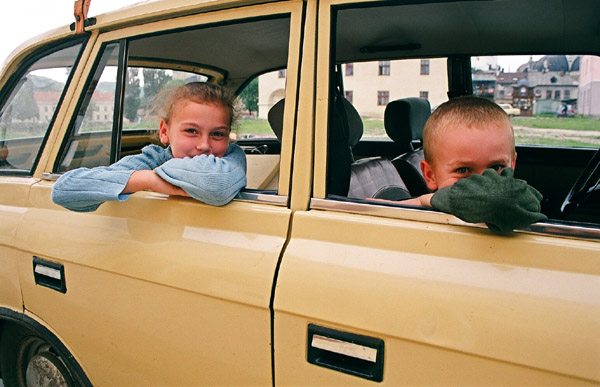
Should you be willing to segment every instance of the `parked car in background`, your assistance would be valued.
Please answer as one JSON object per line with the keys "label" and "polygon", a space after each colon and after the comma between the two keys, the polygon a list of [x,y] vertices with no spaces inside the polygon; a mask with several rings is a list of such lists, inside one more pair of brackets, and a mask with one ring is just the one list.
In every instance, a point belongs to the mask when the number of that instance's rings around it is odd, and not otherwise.
{"label": "parked car in background", "polygon": [[500,107],[511,117],[520,115],[520,109],[516,108],[509,104],[499,104]]}
{"label": "parked car in background", "polygon": [[[597,146],[517,144],[516,177],[526,180],[544,195],[542,210],[550,219],[502,236],[433,209],[365,200],[391,185],[417,196],[423,189],[422,178],[410,162],[420,155],[422,125],[434,104],[472,91],[471,57],[485,55],[600,54],[600,2],[591,0],[389,1],[355,0],[217,1],[161,0],[146,2],[89,19],[82,35],[67,26],[41,36],[6,61],[0,79],[0,138],[3,148],[0,170],[0,369],[5,386],[29,386],[40,375],[60,385],[345,385],[597,385],[600,381],[600,154]],[[158,123],[149,103],[161,88],[190,81],[213,82],[240,96],[259,75],[270,74],[283,85],[265,97],[271,113],[263,128],[237,137],[248,159],[248,186],[230,204],[216,208],[188,198],[149,192],[136,192],[125,202],[110,202],[91,213],[73,213],[54,204],[49,197],[57,176],[75,168],[108,165],[154,142]],[[368,97],[390,116],[380,136],[366,137],[373,112],[355,110]],[[352,172],[368,163],[381,166],[375,182],[356,181]],[[348,66],[363,63],[373,74],[370,82],[354,82]],[[420,101],[420,111],[403,109],[406,96]],[[403,73],[405,82],[389,82],[389,73]]]}

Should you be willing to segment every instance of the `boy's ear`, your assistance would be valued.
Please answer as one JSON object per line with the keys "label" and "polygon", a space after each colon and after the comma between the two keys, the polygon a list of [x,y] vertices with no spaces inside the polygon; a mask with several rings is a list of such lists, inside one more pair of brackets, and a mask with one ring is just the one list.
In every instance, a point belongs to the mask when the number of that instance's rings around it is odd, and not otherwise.
{"label": "boy's ear", "polygon": [[434,172],[432,167],[430,163],[427,161],[423,159],[420,164],[427,187],[432,191],[434,191],[438,189],[437,181],[436,181]]}
{"label": "boy's ear", "polygon": [[168,130],[168,126],[164,119],[161,119],[159,129],[159,139],[162,144],[166,145],[169,143]]}
{"label": "boy's ear", "polygon": [[516,166],[517,153],[515,151],[511,165],[511,168],[514,170]]}

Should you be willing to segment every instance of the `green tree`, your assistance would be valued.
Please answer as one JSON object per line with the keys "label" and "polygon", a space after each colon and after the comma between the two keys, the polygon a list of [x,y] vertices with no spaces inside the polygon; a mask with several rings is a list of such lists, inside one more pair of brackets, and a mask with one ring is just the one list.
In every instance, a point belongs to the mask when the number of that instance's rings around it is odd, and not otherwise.
{"label": "green tree", "polygon": [[140,88],[140,81],[137,68],[130,68],[127,72],[127,84],[125,92],[124,115],[129,121],[133,122],[136,118],[138,109],[141,103],[140,96],[141,89]]}
{"label": "green tree", "polygon": [[258,78],[255,78],[247,85],[239,96],[242,101],[244,105],[245,109],[251,112],[256,112],[258,109]]}
{"label": "green tree", "polygon": [[155,97],[163,87],[167,83],[172,80],[172,75],[167,74],[165,70],[153,69],[149,68],[145,68],[143,71],[144,87],[143,85],[144,97],[144,107],[146,108],[150,107],[151,104]]}
{"label": "green tree", "polygon": [[33,83],[27,80],[23,85],[15,98],[14,103],[14,117],[21,120],[32,119],[39,119],[39,112],[37,104],[34,98],[34,90]]}

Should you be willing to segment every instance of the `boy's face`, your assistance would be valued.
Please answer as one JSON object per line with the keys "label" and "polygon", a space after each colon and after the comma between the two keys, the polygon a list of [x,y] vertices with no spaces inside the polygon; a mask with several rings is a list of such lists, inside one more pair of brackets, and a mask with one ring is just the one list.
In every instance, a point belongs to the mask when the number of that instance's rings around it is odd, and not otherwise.
{"label": "boy's face", "polygon": [[484,128],[471,128],[458,123],[454,127],[446,128],[440,132],[434,148],[431,152],[432,156],[431,163],[425,160],[420,163],[427,186],[432,191],[453,185],[456,181],[474,174],[482,174],[486,169],[491,168],[499,172],[504,168],[509,167],[514,168],[516,161],[510,128],[498,123],[490,123]]}
{"label": "boy's face", "polygon": [[204,154],[219,157],[224,157],[229,145],[229,111],[224,107],[212,104],[204,104],[183,100],[174,108],[168,124],[163,120],[161,120],[159,132],[160,139],[163,144],[170,144],[174,158],[193,157]]}

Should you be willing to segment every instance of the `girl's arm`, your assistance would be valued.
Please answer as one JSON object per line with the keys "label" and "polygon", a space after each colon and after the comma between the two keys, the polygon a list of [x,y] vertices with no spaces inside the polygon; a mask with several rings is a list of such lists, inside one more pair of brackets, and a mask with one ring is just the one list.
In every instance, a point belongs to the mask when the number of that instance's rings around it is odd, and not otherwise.
{"label": "girl's arm", "polygon": [[124,194],[129,194],[145,190],[150,190],[152,191],[170,195],[189,196],[184,190],[164,180],[152,170],[140,170],[132,173],[125,187],[122,192]]}
{"label": "girl's arm", "polygon": [[154,170],[161,178],[174,185],[181,188],[192,197],[205,203],[218,206],[224,205],[231,201],[246,184],[246,158],[242,148],[231,143],[224,157],[219,157],[202,155],[191,158],[173,158]]}
{"label": "girl's arm", "polygon": [[116,163],[109,166],[92,168],[79,168],[64,173],[55,183],[52,189],[52,201],[72,211],[83,212],[95,211],[104,201],[125,201],[134,190],[124,191],[134,171],[147,170],[152,173],[154,168],[171,158],[170,150],[151,145],[144,148],[141,154],[125,157]]}

